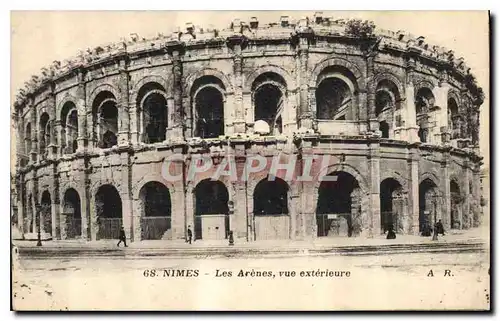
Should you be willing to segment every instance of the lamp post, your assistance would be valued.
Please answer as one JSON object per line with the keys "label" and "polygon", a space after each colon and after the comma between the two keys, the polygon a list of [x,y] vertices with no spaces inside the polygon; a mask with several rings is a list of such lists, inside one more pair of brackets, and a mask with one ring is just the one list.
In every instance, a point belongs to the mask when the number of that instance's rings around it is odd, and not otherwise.
{"label": "lamp post", "polygon": [[436,226],[437,222],[437,200],[438,196],[434,194],[432,200],[433,198],[434,216],[433,234],[432,240],[435,241],[439,240],[438,239],[438,234]]}
{"label": "lamp post", "polygon": [[40,204],[36,204],[36,208],[38,221],[37,226],[37,246],[42,246],[41,237],[41,208]]}

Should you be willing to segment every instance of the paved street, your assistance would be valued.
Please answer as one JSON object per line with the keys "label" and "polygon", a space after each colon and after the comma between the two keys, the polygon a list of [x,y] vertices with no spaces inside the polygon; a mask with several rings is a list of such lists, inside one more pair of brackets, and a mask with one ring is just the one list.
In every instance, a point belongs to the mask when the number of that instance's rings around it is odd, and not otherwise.
{"label": "paved street", "polygon": [[111,257],[106,258],[14,259],[13,289],[14,293],[14,307],[18,309],[124,309],[128,310],[153,309],[181,310],[270,309],[390,309],[446,308],[457,309],[487,308],[489,290],[488,253],[477,251],[461,253],[415,253],[351,256],[325,255],[307,255],[280,257],[238,257],[170,258],[166,257],[142,258]]}

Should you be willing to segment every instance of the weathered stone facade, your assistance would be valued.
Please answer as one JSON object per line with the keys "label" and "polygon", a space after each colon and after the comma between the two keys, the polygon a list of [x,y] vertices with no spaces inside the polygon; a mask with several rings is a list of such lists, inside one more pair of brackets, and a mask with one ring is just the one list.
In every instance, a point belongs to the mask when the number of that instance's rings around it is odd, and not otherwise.
{"label": "weathered stone facade", "polygon": [[[255,18],[249,25],[235,20],[226,30],[197,30],[190,24],[184,32],[148,40],[134,37],[130,41],[93,49],[63,63],[56,62],[40,76],[34,76],[21,91],[15,104],[14,122],[17,129],[17,157],[14,210],[20,231],[26,235],[37,232],[37,205],[41,203],[42,231],[55,239],[82,238],[88,240],[114,237],[116,226],[122,224],[133,241],[149,238],[183,239],[189,225],[203,238],[222,238],[223,234],[202,228],[203,215],[223,224],[237,237],[250,241],[269,238],[301,239],[331,235],[372,236],[380,234],[392,223],[399,233],[416,234],[434,213],[449,228],[467,228],[481,224],[478,144],[479,108],[483,101],[482,92],[462,60],[443,48],[427,44],[423,38],[401,33],[372,29],[370,25],[330,19],[318,15],[313,18],[292,22],[285,16],[276,24],[260,26]],[[255,194],[261,180],[267,178],[272,156],[279,154],[283,164],[291,157],[296,157],[295,167],[300,174],[308,156],[330,155],[326,173],[338,175],[337,185],[282,177],[268,191],[283,189],[285,198],[282,212],[266,216],[257,210]],[[251,174],[248,181],[232,180],[227,176],[204,191],[218,191],[212,205],[199,195],[200,184],[214,173],[215,167],[189,180],[187,172],[194,155],[211,155],[215,165],[228,155],[235,158],[238,178],[242,176],[247,156],[256,154],[270,158],[263,172]],[[182,174],[183,180],[168,182],[161,173],[164,159],[176,153],[186,156],[169,167],[172,175]],[[270,134],[261,134],[255,124],[260,119],[270,124]],[[149,205],[163,198],[164,212]],[[164,225],[157,234],[158,223]],[[145,216],[153,217],[149,224]]]}

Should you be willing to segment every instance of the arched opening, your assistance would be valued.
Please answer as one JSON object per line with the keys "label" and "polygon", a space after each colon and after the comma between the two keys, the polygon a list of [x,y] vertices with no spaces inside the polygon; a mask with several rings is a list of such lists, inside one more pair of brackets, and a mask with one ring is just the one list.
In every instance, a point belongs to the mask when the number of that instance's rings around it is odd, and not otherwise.
{"label": "arched opening", "polygon": [[435,100],[434,96],[432,92],[429,88],[425,87],[423,87],[418,90],[416,94],[415,102],[415,106],[417,115],[429,112],[434,106]]}
{"label": "arched opening", "polygon": [[451,139],[457,139],[461,137],[461,117],[459,114],[458,104],[457,104],[455,99],[453,98],[449,98],[448,101],[448,119],[450,127],[451,135]]}
{"label": "arched opening", "polygon": [[428,133],[431,125],[429,122],[429,113],[434,107],[435,100],[434,96],[432,92],[429,88],[423,87],[418,90],[415,97],[416,119],[417,124],[419,128],[418,133],[421,142],[425,143],[429,141]]}
{"label": "arched opening", "polygon": [[47,147],[50,142],[50,128],[49,117],[48,113],[44,112],[41,116],[40,118],[39,137],[39,152],[41,159],[47,158],[46,157]]}
{"label": "arched opening", "polygon": [[427,178],[419,184],[419,220],[420,232],[424,233],[424,232],[428,231],[433,228],[434,222],[437,218],[438,204],[438,193],[436,184],[431,180]]}
{"label": "arched opening", "polygon": [[25,133],[25,138],[24,136],[25,142],[25,153],[28,157],[30,153],[32,146],[31,136],[32,134],[31,129],[31,125],[29,122],[26,126]]}
{"label": "arched opening", "polygon": [[253,196],[253,206],[255,239],[261,240],[270,239],[290,239],[290,223],[288,201],[288,184],[280,178],[274,177],[274,180],[270,180],[270,176],[262,180],[256,185]]}
{"label": "arched opening", "polygon": [[62,238],[70,239],[79,238],[82,232],[81,229],[81,207],[80,198],[78,193],[75,189],[71,188],[65,191],[64,198],[62,218],[65,220],[63,223],[66,227],[66,236]]}
{"label": "arched opening", "polygon": [[93,105],[93,137],[97,142],[97,147],[105,149],[117,145],[118,125],[118,111],[116,101],[116,99],[113,94],[107,91],[100,92],[95,99]]}
{"label": "arched opening", "polygon": [[161,183],[157,182],[147,182],[141,189],[139,195],[141,206],[141,239],[151,240],[172,239],[171,230],[171,198],[169,189]]}
{"label": "arched opening", "polygon": [[[342,171],[335,171],[328,175],[332,180],[326,180],[322,181],[318,190],[318,195],[316,215],[317,223],[317,237],[355,236],[360,234],[362,228],[361,215],[361,192],[358,181],[350,174]],[[336,180],[333,180],[335,176]]]}
{"label": "arched opening", "polygon": [[217,138],[222,135],[224,135],[225,130],[224,117],[224,99],[225,88],[222,82],[217,77],[211,76],[205,76],[198,79],[194,82],[191,94],[193,104],[194,104],[193,112],[195,121],[194,136],[204,138]]}
{"label": "arched opening", "polygon": [[72,102],[66,102],[63,107],[61,111],[61,149],[62,153],[66,154],[70,154],[75,153],[77,149],[78,127],[78,113],[75,104]]}
{"label": "arched opening", "polygon": [[[397,119],[400,112],[401,97],[398,88],[395,83],[384,78],[383,80],[379,81],[377,85],[375,99],[375,116],[379,122],[379,128],[382,133],[382,138],[388,138],[392,137],[392,130],[395,118]],[[401,124],[396,124],[397,126]]]}
{"label": "arched opening", "polygon": [[376,94],[375,109],[375,113],[377,117],[381,116],[381,114],[387,111],[392,109],[394,104],[392,96],[387,91],[383,90],[378,90]]}
{"label": "arched opening", "polygon": [[219,181],[213,181],[209,179],[205,179],[198,184],[194,190],[195,198],[195,225],[194,229],[195,235],[195,239],[214,239],[218,240],[226,238],[229,230],[230,230],[229,211],[228,203],[229,199],[229,194],[225,185]]}
{"label": "arched opening", "polygon": [[403,220],[403,202],[402,187],[398,181],[392,178],[387,178],[380,183],[380,199],[381,225],[381,232],[386,233],[392,227],[396,233],[400,233],[404,231]]}
{"label": "arched opening", "polygon": [[99,187],[95,197],[95,208],[98,226],[97,239],[118,239],[121,226],[122,226],[122,202],[119,194],[117,190],[114,186],[106,184]]}
{"label": "arched opening", "polygon": [[347,83],[343,79],[333,77],[322,80],[316,90],[317,119],[324,120],[352,120],[351,110],[353,103],[353,94]]}
{"label": "arched opening", "polygon": [[462,215],[462,208],[463,200],[458,183],[453,179],[450,183],[451,204],[450,215],[450,227],[453,229],[461,229],[462,227],[461,221]]}
{"label": "arched opening", "polygon": [[164,88],[160,85],[156,83],[148,83],[139,90],[138,97],[138,102],[142,120],[142,141],[146,143],[156,143],[164,141],[166,138],[166,133],[168,125],[168,107]]}
{"label": "arched opening", "polygon": [[252,88],[254,109],[254,121],[264,120],[269,125],[270,131],[269,135],[281,134],[283,131],[283,118],[286,96],[286,82],[281,76],[275,73],[268,72],[260,75],[256,78],[252,84]]}
{"label": "arched opening", "polygon": [[47,234],[52,235],[52,209],[51,196],[49,192],[45,190],[42,194],[41,202],[40,215],[39,219],[41,219],[41,229],[42,233],[46,233]]}
{"label": "arched opening", "polygon": [[384,120],[379,123],[379,129],[381,133],[383,139],[384,138],[389,138],[389,124]]}

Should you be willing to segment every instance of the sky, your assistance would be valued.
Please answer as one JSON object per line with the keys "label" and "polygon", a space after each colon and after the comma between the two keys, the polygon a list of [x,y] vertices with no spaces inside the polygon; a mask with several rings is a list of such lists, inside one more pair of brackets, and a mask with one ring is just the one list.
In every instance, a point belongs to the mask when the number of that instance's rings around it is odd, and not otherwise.
{"label": "sky", "polygon": [[[144,38],[154,37],[159,33],[168,34],[179,27],[183,30],[188,21],[197,26],[221,28],[227,27],[235,17],[248,22],[253,15],[259,18],[260,23],[277,22],[282,14],[295,18],[314,15],[314,11],[137,11],[15,11],[11,14],[11,99],[15,94],[33,74],[38,74],[41,68],[49,65],[55,60],[63,60],[76,55],[81,50],[112,42],[117,42],[122,38],[128,38],[133,32]],[[323,11],[323,15],[335,18],[356,18],[374,21],[377,27],[394,31],[403,30],[417,36],[424,36],[429,44],[443,46],[455,51],[456,57],[463,57],[485,92],[486,99],[481,109],[480,128],[481,155],[485,158],[485,164],[489,164],[489,56],[488,13],[484,11],[452,11],[448,12],[428,11]]]}

